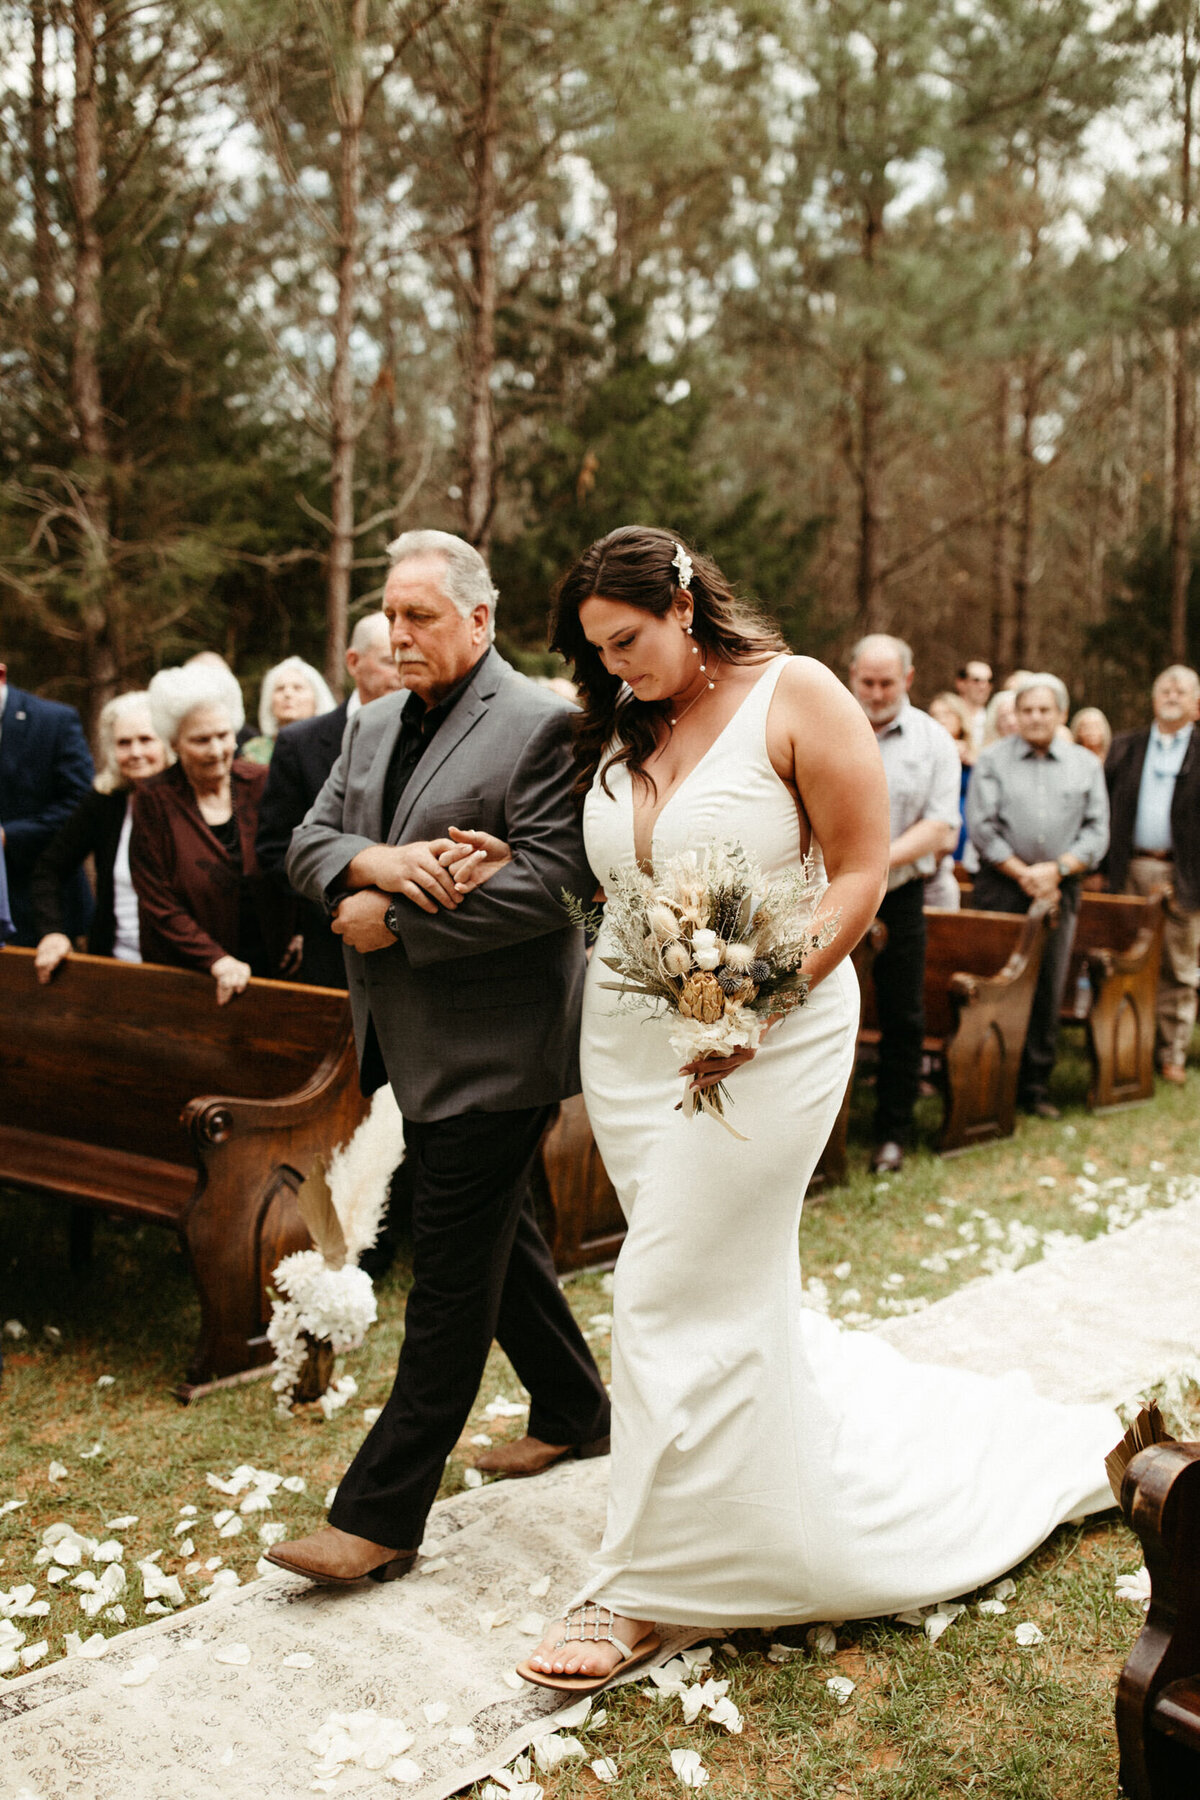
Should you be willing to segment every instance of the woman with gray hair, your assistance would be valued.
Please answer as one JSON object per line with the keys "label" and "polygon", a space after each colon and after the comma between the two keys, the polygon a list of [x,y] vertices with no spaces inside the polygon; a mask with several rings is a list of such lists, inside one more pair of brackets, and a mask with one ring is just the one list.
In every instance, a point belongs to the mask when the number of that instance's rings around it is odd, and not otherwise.
{"label": "woman with gray hair", "polygon": [[294,654],[268,670],[261,685],[259,707],[259,734],[242,745],[241,755],[247,760],[269,765],[278,733],[283,726],[326,714],[334,710],[338,704],[332,692],[318,670],[299,656]]}
{"label": "woman with gray hair", "polygon": [[149,700],[156,728],[179,760],[137,792],[134,802],[130,865],[140,907],[143,957],[148,961],[201,971],[214,977],[218,1005],[245,989],[251,977],[279,974],[289,936],[254,853],[258,808],[267,777],[266,767],[236,758],[236,735],[245,718],[240,689],[232,674],[209,666],[161,670],[150,683]]}
{"label": "woman with gray hair", "polygon": [[138,902],[131,878],[129,851],[134,790],[166,767],[171,754],[154,727],[147,691],[132,691],[108,701],[98,717],[96,750],[99,767],[92,787],[37,860],[31,880],[31,898],[38,937],[34,968],[40,983],[46,984],[73,947],[64,927],[61,898],[63,881],[91,855],[95,871],[96,901],[87,942],[88,953],[131,962],[141,961]]}

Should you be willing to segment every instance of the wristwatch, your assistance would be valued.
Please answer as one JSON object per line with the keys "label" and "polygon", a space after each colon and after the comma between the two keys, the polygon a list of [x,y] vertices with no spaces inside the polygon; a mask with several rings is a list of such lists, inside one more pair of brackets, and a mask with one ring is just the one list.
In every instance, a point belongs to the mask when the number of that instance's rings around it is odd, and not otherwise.
{"label": "wristwatch", "polygon": [[1066,866],[1066,858],[1061,856],[1056,859],[1056,868],[1061,881],[1071,877],[1073,871]]}
{"label": "wristwatch", "polygon": [[397,899],[393,898],[389,902],[384,915],[383,922],[393,937],[399,940],[402,934],[398,904]]}

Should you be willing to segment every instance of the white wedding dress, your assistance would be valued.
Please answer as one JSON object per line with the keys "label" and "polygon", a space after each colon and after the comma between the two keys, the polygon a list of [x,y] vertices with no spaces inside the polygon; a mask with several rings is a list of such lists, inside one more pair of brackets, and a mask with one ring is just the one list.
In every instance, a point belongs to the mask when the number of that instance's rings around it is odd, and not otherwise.
{"label": "white wedding dress", "polygon": [[[740,1143],[709,1118],[674,1111],[683,1089],[664,1020],[633,1010],[607,989],[603,933],[586,982],[582,1037],[583,1089],[596,1140],[629,1222],[614,1281],[612,1460],[606,1533],[584,1593],[629,1618],[732,1627],[877,1616],[966,1593],[1016,1564],[1064,1520],[1111,1504],[1102,1460],[1122,1430],[1108,1408],[1057,1405],[1038,1398],[1023,1374],[991,1378],[908,1362],[872,1333],[847,1330],[802,1305],[797,1230],[806,1186],[832,1126],[852,1067],[859,1008],[856,978],[847,958],[821,983],[808,1003],[769,1032],[756,1059],[732,1075],[730,1120],[750,1141]],[[715,841],[737,841],[768,873],[795,866],[802,855],[798,809],[766,753],[766,718],[786,656],[771,662],[713,746],[665,803],[654,828],[653,853],[662,858]],[[623,765],[610,773],[611,800],[595,782],[583,814],[588,858],[599,882],[634,859],[633,788]]]}

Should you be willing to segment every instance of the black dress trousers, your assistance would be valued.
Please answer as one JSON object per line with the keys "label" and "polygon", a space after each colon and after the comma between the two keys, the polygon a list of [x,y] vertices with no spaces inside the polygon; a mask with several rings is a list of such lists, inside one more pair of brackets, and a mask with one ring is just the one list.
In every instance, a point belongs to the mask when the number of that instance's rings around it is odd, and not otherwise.
{"label": "black dress trousers", "polygon": [[892,1141],[904,1144],[910,1131],[920,1084],[924,1037],[924,987],[926,944],[924,909],[924,881],[918,877],[888,892],[876,914],[887,930],[887,943],[874,961],[873,972],[880,1037],[878,1056],[874,1135],[877,1143]]}
{"label": "black dress trousers", "polygon": [[397,1375],[390,1398],[340,1484],[328,1517],[339,1528],[398,1551],[417,1548],[446,1463],[474,1404],[492,1340],[498,1340],[531,1396],[529,1433],[547,1443],[575,1445],[609,1433],[610,1403],[598,1370],[557,1281],[550,1252],[535,1218],[528,1176],[553,1108],[544,1107],[496,1113],[472,1112],[426,1124],[405,1120],[406,1162],[411,1174],[413,1274]]}

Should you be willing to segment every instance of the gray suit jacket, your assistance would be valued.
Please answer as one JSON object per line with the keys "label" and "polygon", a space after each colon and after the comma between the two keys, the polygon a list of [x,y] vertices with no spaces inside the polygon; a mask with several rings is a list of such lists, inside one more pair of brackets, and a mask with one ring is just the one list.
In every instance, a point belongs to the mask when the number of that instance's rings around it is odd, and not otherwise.
{"label": "gray suit jacket", "polygon": [[455,909],[430,915],[401,898],[404,931],[397,944],[365,955],[345,949],[360,1066],[366,1087],[373,1085],[371,1039],[374,1035],[401,1112],[415,1121],[546,1105],[579,1092],[578,1046],[584,959],[583,934],[569,923],[560,898],[563,888],[588,900],[593,889],[572,794],[571,705],[519,675],[493,649],[427,748],[390,822],[381,818],[385,778],[408,693],[382,698],[350,719],[339,760],[290,844],[286,875],[298,891],[317,902],[361,849],[443,836],[451,825],[487,830],[510,843],[514,859]]}

